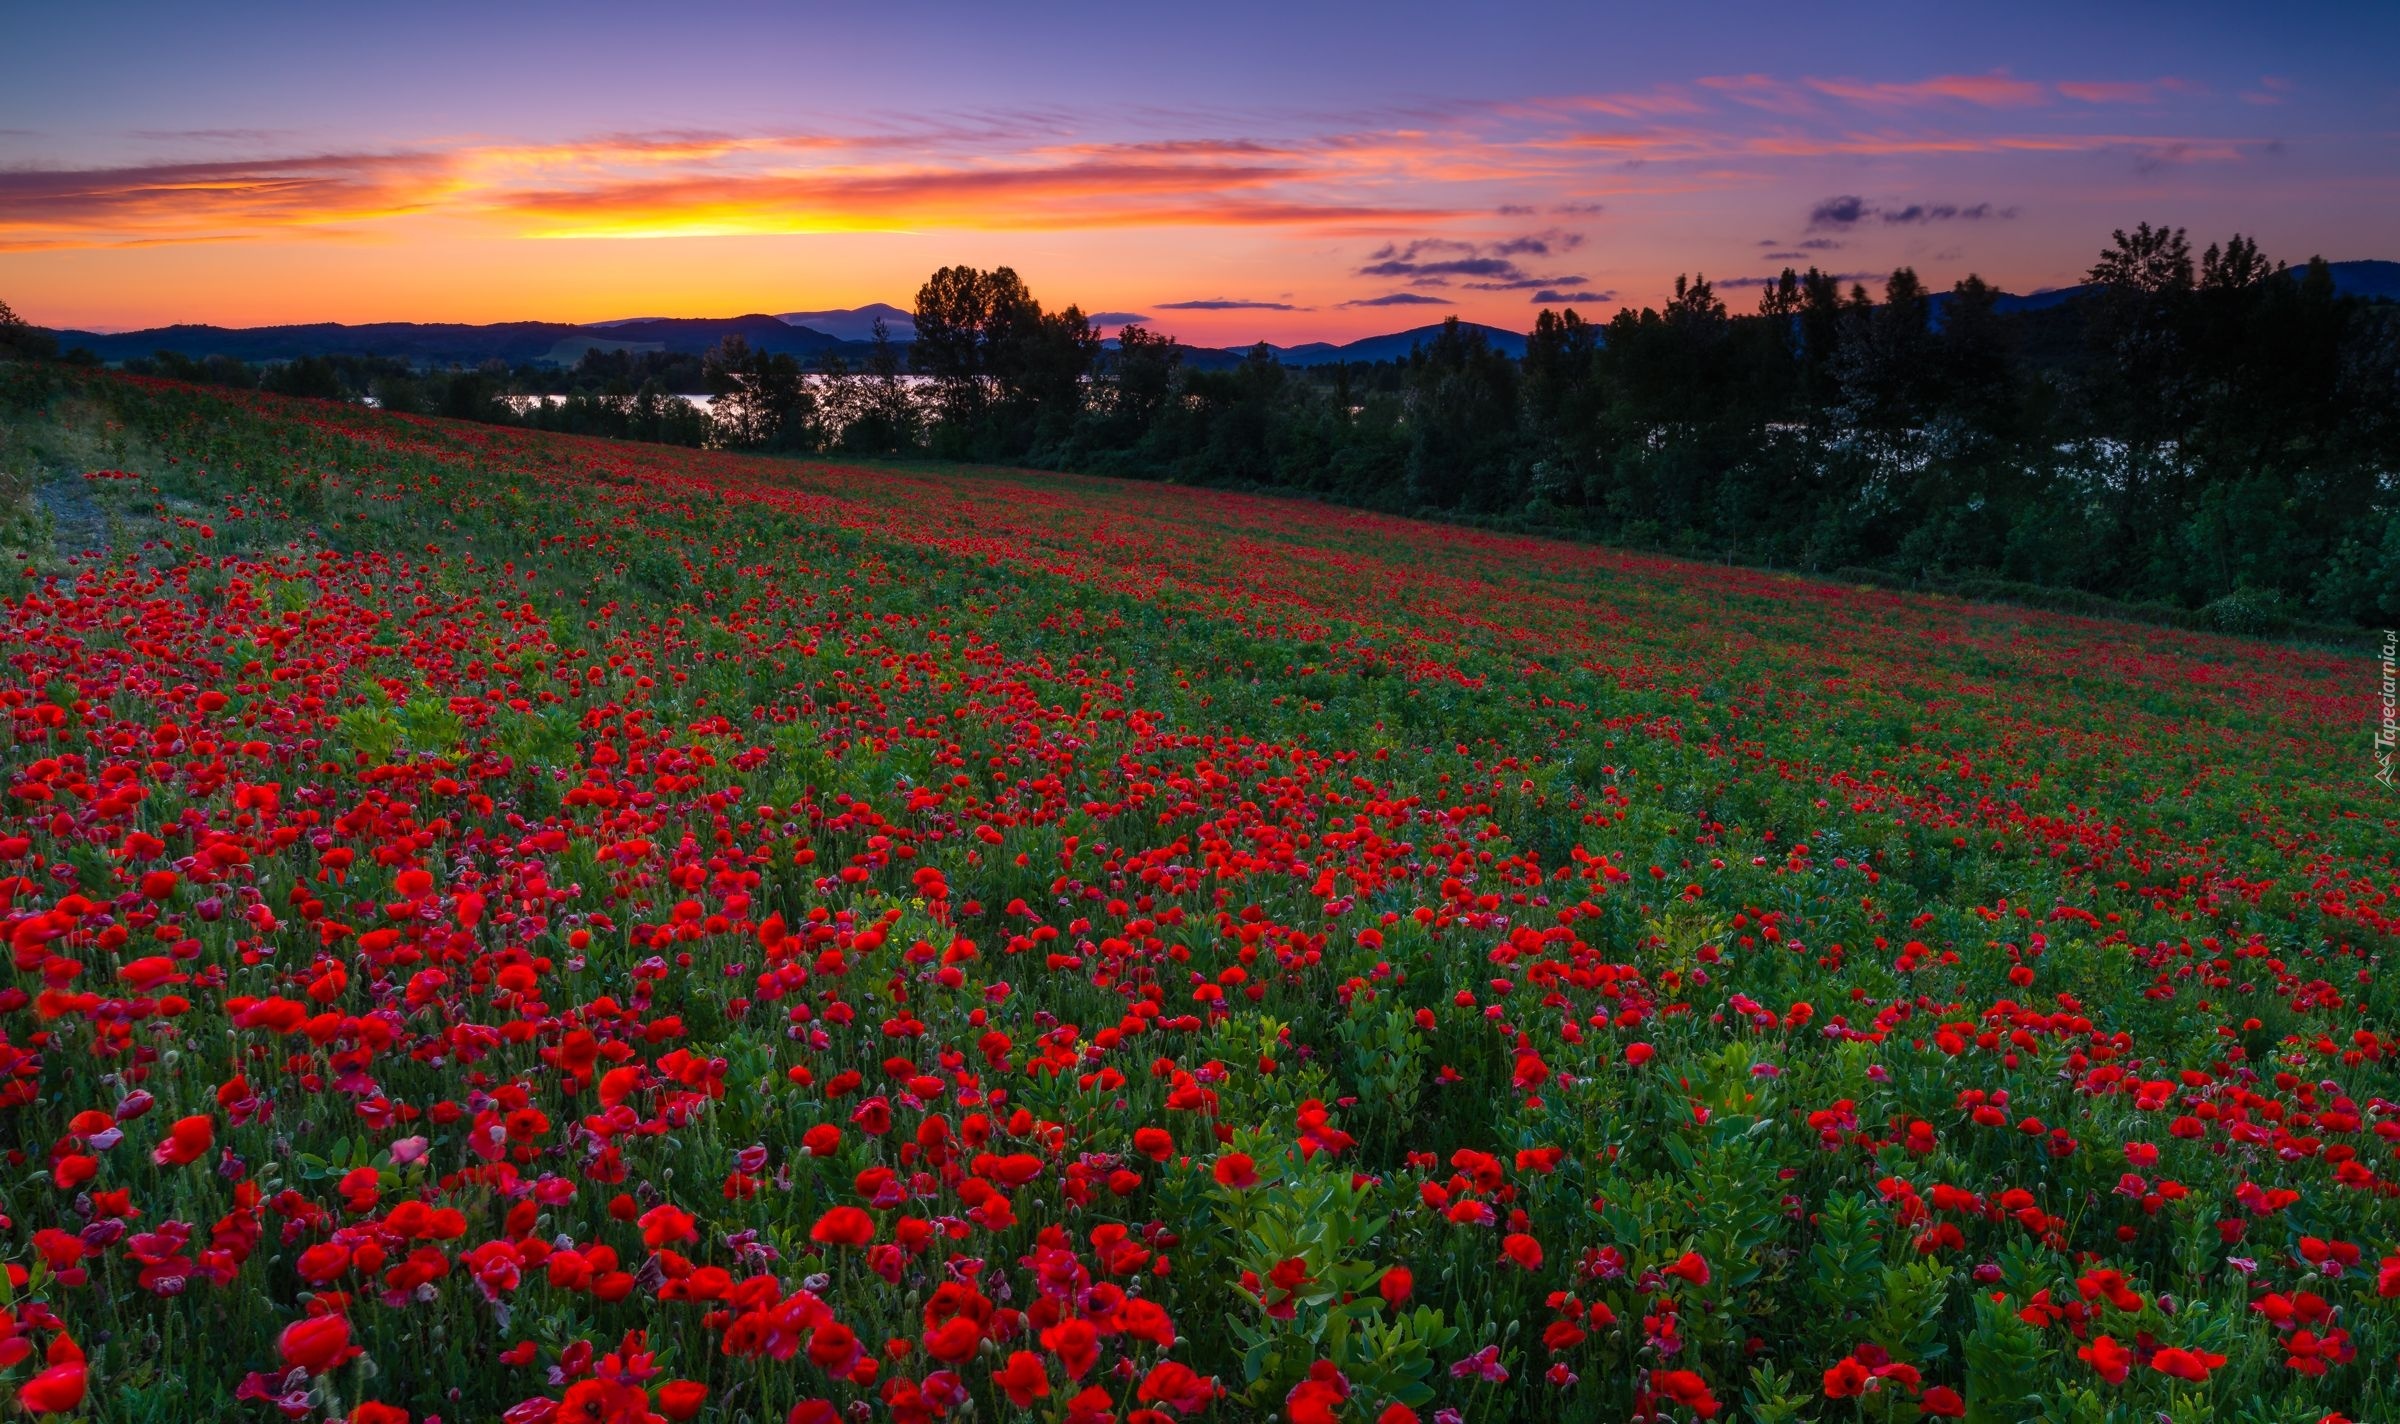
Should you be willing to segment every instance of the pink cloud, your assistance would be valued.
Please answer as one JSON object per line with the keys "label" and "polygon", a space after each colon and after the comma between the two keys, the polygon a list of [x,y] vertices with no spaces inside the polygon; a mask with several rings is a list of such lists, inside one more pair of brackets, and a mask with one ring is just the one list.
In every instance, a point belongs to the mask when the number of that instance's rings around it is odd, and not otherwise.
{"label": "pink cloud", "polygon": [[2289,79],[2279,76],[2263,76],[2257,89],[2242,92],[2239,96],[2243,103],[2259,106],[2272,106],[2282,104],[2294,86]]}
{"label": "pink cloud", "polygon": [[1697,81],[1698,85],[1730,101],[1767,112],[1791,116],[1815,113],[1820,107],[1809,93],[1791,82],[1762,74],[1751,74],[1703,77]]}
{"label": "pink cloud", "polygon": [[2204,92],[2201,86],[2180,78],[2166,77],[2147,81],[2063,81],[2056,86],[2060,95],[2080,102],[2094,104],[2146,104],[2158,102],[2167,95],[2190,95]]}
{"label": "pink cloud", "polygon": [[1941,75],[1909,82],[1868,82],[1846,79],[1807,79],[1806,85],[1823,94],[1856,104],[1887,107],[1908,107],[1955,103],[1995,109],[2037,107],[2050,102],[2050,89],[2041,83],[2013,78],[2003,71],[1980,75]]}

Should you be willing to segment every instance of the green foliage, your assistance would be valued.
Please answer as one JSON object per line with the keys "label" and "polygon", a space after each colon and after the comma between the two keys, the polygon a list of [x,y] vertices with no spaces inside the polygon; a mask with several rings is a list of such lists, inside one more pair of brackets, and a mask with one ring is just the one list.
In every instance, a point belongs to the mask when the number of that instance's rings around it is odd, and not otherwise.
{"label": "green foliage", "polygon": [[1365,1141],[1388,1146],[1412,1127],[1425,1073],[1426,1039],[1403,1004],[1385,1006],[1359,1001],[1341,1021],[1339,1031],[1349,1059],[1345,1078],[1360,1101],[1353,1115],[1354,1131]]}
{"label": "green foliage", "polygon": [[1978,1298],[1974,1303],[1975,1321],[1963,1344],[1969,1424],[2024,1424],[2043,1417],[2043,1401],[2054,1396],[2071,1407],[2081,1407],[2087,1399],[2060,1390],[2061,1380],[2049,1364],[2042,1341],[2034,1329],[2018,1318],[2015,1306],[2005,1299]]}
{"label": "green foliage", "polygon": [[[1330,1360],[1372,1399],[1419,1405],[1433,1397],[1426,1378],[1456,1332],[1434,1308],[1392,1309],[1373,1289],[1387,1268],[1370,1259],[1388,1218],[1374,1207],[1375,1187],[1351,1182],[1347,1173],[1331,1166],[1292,1161],[1277,1179],[1242,1193],[1220,1188],[1216,1219],[1238,1242],[1233,1264],[1259,1281],[1290,1318],[1254,1306],[1232,1315],[1229,1325],[1240,1346],[1245,1397],[1258,1407],[1278,1403],[1317,1360]],[[1271,1283],[1276,1270],[1300,1262],[1305,1282],[1288,1291]]]}

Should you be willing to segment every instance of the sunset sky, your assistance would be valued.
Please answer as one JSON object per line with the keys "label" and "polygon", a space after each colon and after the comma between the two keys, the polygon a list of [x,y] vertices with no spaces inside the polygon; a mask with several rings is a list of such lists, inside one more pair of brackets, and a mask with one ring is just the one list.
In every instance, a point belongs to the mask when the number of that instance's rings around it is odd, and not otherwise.
{"label": "sunset sky", "polygon": [[0,297],[43,325],[120,329],[176,321],[589,320],[908,303],[927,271],[946,262],[1014,266],[1046,303],[1134,318],[1206,344],[1357,336],[1457,316],[1522,330],[1545,302],[1598,313],[1659,300],[1678,272],[1703,271],[1746,307],[1746,284],[1790,264],[1872,276],[1905,262],[1941,286],[1972,270],[2015,291],[2075,282],[2111,229],[2141,220],[2255,234],[2272,257],[2400,258],[2400,5],[1673,5],[1145,5],[1001,5],[675,6],[42,6],[0,16]]}

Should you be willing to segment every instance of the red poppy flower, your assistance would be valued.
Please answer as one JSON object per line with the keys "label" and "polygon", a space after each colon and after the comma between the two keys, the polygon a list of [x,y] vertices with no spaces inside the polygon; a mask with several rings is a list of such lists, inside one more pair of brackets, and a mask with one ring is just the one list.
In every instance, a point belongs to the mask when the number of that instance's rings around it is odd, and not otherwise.
{"label": "red poppy flower", "polygon": [[1099,1356],[1098,1332],[1089,1320],[1071,1319],[1042,1331],[1040,1338],[1043,1346],[1057,1357],[1071,1380],[1080,1380],[1097,1363]]}
{"label": "red poppy flower", "polygon": [[829,1209],[811,1226],[810,1239],[820,1244],[855,1247],[869,1244],[877,1234],[873,1218],[865,1210],[843,1204]]}
{"label": "red poppy flower", "polygon": [[806,1352],[810,1360],[827,1373],[839,1377],[849,1375],[861,1357],[862,1351],[858,1339],[850,1329],[838,1322],[828,1321],[818,1326],[810,1337]]}
{"label": "red poppy flower", "polygon": [[991,1377],[1004,1391],[1013,1405],[1020,1409],[1030,1408],[1037,1399],[1048,1397],[1051,1391],[1046,1366],[1040,1356],[1032,1352],[1020,1350],[1011,1353],[1005,1365]]}
{"label": "red poppy flower", "polygon": [[2124,1383],[2135,1360],[2134,1352],[2103,1333],[2089,1344],[2078,1348],[2077,1355],[2089,1364],[2108,1384]]}
{"label": "red poppy flower", "polygon": [[661,1204],[641,1214],[638,1222],[644,1245],[655,1252],[683,1241],[696,1240],[698,1235],[695,1219],[686,1212],[669,1204]]}
{"label": "red poppy flower", "polygon": [[1713,1419],[1722,1407],[1705,1380],[1695,1372],[1681,1370],[1652,1371],[1649,1385],[1656,1392],[1691,1410],[1702,1419]]}
{"label": "red poppy flower", "polygon": [[1697,1253],[1687,1252],[1662,1268],[1664,1274],[1675,1276],[1692,1284],[1704,1286],[1710,1283],[1712,1275],[1708,1262]]}
{"label": "red poppy flower", "polygon": [[2157,1350],[2149,1364],[2157,1372],[2188,1381],[2204,1381],[2211,1372],[2228,1362],[2225,1355],[2174,1347]]}
{"label": "red poppy flower", "polygon": [[945,1363],[959,1364],[973,1357],[984,1336],[983,1328],[975,1319],[960,1314],[924,1332],[921,1342],[928,1355]]}
{"label": "red poppy flower", "polygon": [[86,1367],[80,1360],[48,1367],[35,1375],[18,1389],[17,1402],[28,1412],[36,1415],[69,1413],[77,1409],[85,1397],[87,1385]]}
{"label": "red poppy flower", "polygon": [[1852,1398],[1863,1394],[1873,1377],[1868,1367],[1855,1357],[1846,1357],[1824,1373],[1823,1387],[1826,1397],[1836,1399]]}
{"label": "red poppy flower", "polygon": [[196,1161],[208,1152],[214,1141],[214,1121],[206,1116],[186,1116],[171,1125],[168,1136],[153,1149],[152,1160],[159,1165],[184,1165]]}
{"label": "red poppy flower", "polygon": [[1308,1375],[1287,1394],[1286,1409],[1290,1424],[1339,1424],[1344,1405],[1350,1395],[1351,1385],[1347,1378],[1329,1362],[1320,1360],[1312,1365]]}
{"label": "red poppy flower", "polygon": [[363,1350],[351,1343],[350,1322],[338,1315],[320,1315],[294,1322],[282,1331],[278,1343],[279,1355],[287,1367],[300,1369],[311,1375],[321,1375],[362,1354]]}
{"label": "red poppy flower", "polygon": [[1172,1360],[1159,1362],[1145,1375],[1136,1395],[1142,1402],[1167,1404],[1181,1414],[1194,1415],[1206,1409],[1218,1392],[1214,1381],[1201,1377],[1185,1364]]}

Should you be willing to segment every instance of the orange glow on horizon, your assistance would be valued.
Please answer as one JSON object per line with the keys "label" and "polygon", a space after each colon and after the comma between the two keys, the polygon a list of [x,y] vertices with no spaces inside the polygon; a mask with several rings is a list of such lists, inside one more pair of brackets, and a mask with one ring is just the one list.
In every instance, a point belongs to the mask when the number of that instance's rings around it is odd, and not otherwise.
{"label": "orange glow on horizon", "polygon": [[[0,289],[30,320],[121,329],[174,322],[603,320],[907,302],[926,273],[949,262],[1015,266],[1047,304],[1151,315],[1155,326],[1206,344],[1349,337],[1458,316],[1523,330],[1539,305],[1574,304],[1591,316],[1659,298],[1679,270],[1718,274],[1737,304],[1747,282],[1795,259],[1849,272],[1909,263],[2028,289],[2075,279],[2095,240],[2123,221],[2126,179],[2061,183],[2058,172],[2133,172],[2151,197],[2233,211],[2214,170],[2242,173],[2252,211],[2279,175],[2259,165],[2271,139],[2159,122],[2161,105],[2214,102],[2202,87],[2177,79],[2051,81],[1997,72],[1895,80],[1724,74],[1635,90],[1453,105],[1384,124],[1288,122],[1282,132],[1078,135],[1056,117],[915,118],[833,131],[665,129],[532,142],[481,138],[345,150],[83,166],[0,166]],[[1831,194],[1868,196],[1837,233],[1812,227]],[[2085,116],[2142,108],[2140,127],[2092,125]],[[2000,223],[2039,199],[2041,231]]]}

